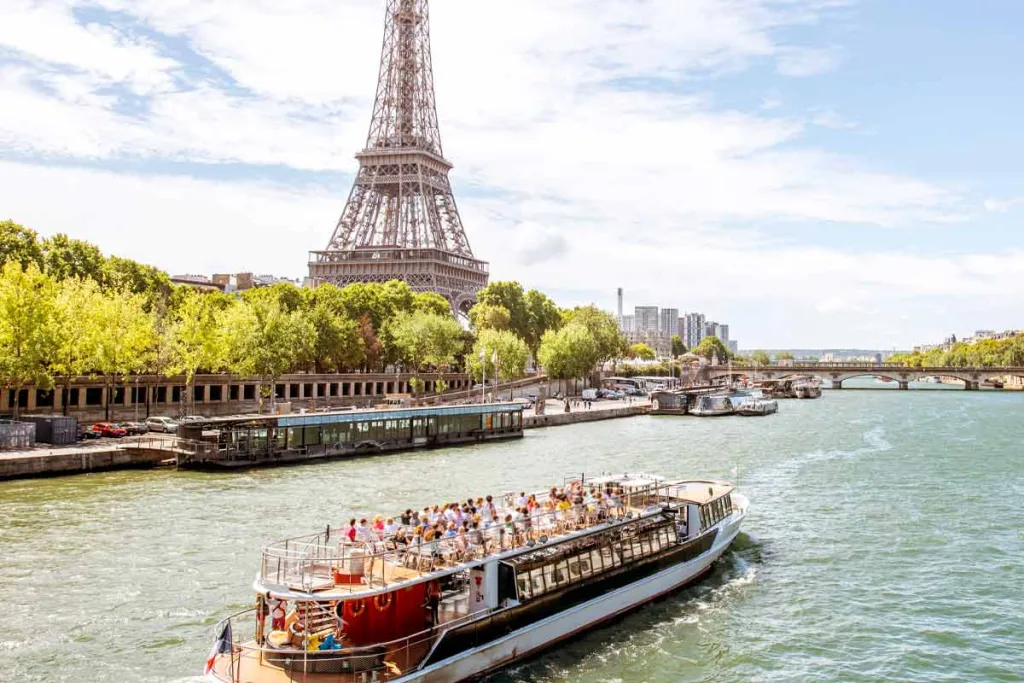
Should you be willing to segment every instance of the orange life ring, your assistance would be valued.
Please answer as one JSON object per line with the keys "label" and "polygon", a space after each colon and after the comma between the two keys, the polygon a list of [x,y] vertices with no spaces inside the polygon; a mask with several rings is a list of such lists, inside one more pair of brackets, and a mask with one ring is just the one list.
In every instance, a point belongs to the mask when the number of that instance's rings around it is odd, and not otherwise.
{"label": "orange life ring", "polygon": [[386,611],[392,605],[393,599],[392,593],[388,592],[374,596],[373,600],[375,608],[379,611]]}
{"label": "orange life ring", "polygon": [[351,601],[351,606],[350,610],[353,617],[357,617],[364,612],[365,608],[365,601],[361,599],[357,600]]}

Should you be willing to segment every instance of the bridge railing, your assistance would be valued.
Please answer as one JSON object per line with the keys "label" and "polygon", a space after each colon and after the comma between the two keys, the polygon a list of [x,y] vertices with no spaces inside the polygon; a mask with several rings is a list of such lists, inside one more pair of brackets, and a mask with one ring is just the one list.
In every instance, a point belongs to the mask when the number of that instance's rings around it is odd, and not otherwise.
{"label": "bridge railing", "polygon": [[710,368],[713,372],[720,371],[728,371],[730,367],[733,372],[776,370],[813,369],[852,369],[861,370],[870,369],[875,370],[880,369],[901,370],[910,372],[930,374],[939,374],[943,372],[1007,374],[1024,374],[1024,367],[1006,366],[913,366],[897,363],[834,362],[792,361],[784,361],[768,365],[754,364],[734,364],[730,366],[721,365]]}

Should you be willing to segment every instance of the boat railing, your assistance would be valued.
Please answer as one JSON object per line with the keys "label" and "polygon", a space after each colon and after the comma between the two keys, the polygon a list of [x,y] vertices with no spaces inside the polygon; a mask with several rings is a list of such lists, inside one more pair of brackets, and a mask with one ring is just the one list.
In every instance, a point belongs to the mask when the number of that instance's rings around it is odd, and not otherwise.
{"label": "boat railing", "polygon": [[308,672],[314,670],[328,672],[357,671],[370,673],[376,671],[378,680],[387,680],[406,674],[417,667],[429,654],[445,632],[470,622],[486,618],[503,608],[496,607],[469,613],[443,623],[436,628],[428,628],[398,639],[367,645],[325,650],[308,648],[308,639],[302,638],[298,641],[307,646],[273,647],[260,642],[258,634],[264,630],[259,626],[257,608],[250,608],[233,614],[221,620],[214,629],[215,639],[224,633],[225,626],[230,625],[230,660],[215,667],[214,678],[225,683],[241,683],[242,658],[252,659],[282,668]]}
{"label": "boat railing", "polygon": [[[401,545],[393,535],[380,540],[351,542],[339,528],[271,543],[262,548],[260,577],[264,582],[304,591],[329,590],[354,593],[380,588],[462,563],[541,542],[549,538],[584,529],[665,503],[670,497],[669,487],[663,483],[625,493],[618,507],[604,509],[585,505],[537,513],[525,518],[514,519],[510,530],[504,521],[479,530],[479,539],[474,532],[424,542],[409,533],[410,542]],[[356,582],[337,581],[339,573],[356,578]],[[401,573],[388,568],[401,567]]]}

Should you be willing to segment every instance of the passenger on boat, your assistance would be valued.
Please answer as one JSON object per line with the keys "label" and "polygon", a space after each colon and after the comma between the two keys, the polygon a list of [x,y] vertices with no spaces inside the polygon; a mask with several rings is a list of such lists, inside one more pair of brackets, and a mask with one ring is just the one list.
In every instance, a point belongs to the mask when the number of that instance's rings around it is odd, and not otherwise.
{"label": "passenger on boat", "polygon": [[374,520],[373,529],[376,533],[379,539],[383,536],[385,529],[385,524],[382,516],[377,515]]}
{"label": "passenger on boat", "polygon": [[371,527],[370,527],[366,518],[363,518],[359,520],[359,525],[356,530],[356,537],[358,541],[366,543],[371,543],[378,539],[376,535]]}
{"label": "passenger on boat", "polygon": [[432,629],[439,625],[439,611],[442,594],[439,581],[431,581],[428,586],[427,591],[427,604],[430,611]]}
{"label": "passenger on boat", "polygon": [[384,529],[384,535],[389,536],[394,536],[400,531],[401,527],[398,523],[395,522],[394,518],[388,517]]}
{"label": "passenger on boat", "polygon": [[350,519],[349,526],[345,534],[348,539],[350,543],[354,543],[356,539],[357,534],[356,525],[356,519],[352,518],[354,519]]}
{"label": "passenger on boat", "polygon": [[414,516],[412,509],[407,509],[400,517],[400,522],[402,526],[407,527],[412,525]]}

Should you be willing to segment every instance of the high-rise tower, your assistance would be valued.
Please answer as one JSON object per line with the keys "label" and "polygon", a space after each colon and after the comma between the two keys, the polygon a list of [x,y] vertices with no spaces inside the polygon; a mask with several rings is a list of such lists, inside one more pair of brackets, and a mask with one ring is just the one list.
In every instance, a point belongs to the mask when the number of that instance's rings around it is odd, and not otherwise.
{"label": "high-rise tower", "polygon": [[360,167],[345,207],[326,250],[310,252],[310,276],[315,284],[332,283],[341,286],[356,282],[383,282],[397,278],[406,282],[416,291],[432,291],[443,295],[457,312],[466,312],[488,280],[488,264],[473,257],[447,176],[452,164],[444,158],[436,111],[430,47],[428,0],[388,0],[376,98],[365,149],[356,154]]}

